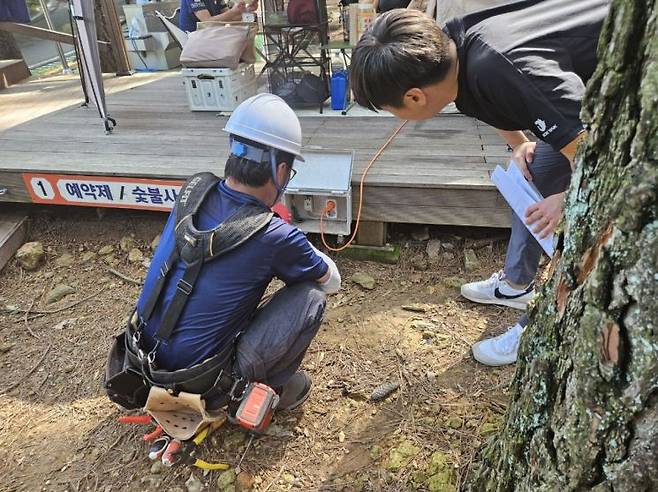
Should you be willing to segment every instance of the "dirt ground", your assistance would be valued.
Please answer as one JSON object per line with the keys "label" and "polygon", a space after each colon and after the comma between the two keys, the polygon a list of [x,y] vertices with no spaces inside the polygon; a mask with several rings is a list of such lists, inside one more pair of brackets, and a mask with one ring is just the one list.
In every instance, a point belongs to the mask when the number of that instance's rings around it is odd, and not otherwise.
{"label": "dirt ground", "polygon": [[[208,439],[199,452],[204,459],[237,465],[243,457],[237,490],[248,488],[261,491],[298,490],[422,490],[445,491],[459,489],[478,450],[495,429],[505,408],[506,393],[514,368],[493,369],[479,365],[471,358],[469,346],[482,337],[499,333],[515,321],[518,311],[474,304],[459,298],[458,283],[487,276],[501,267],[506,239],[500,230],[429,229],[430,236],[443,244],[437,260],[429,261],[424,228],[407,226],[393,229],[390,238],[403,249],[397,266],[338,259],[344,290],[329,299],[325,321],[302,366],[314,377],[314,389],[308,402],[293,413],[277,415],[268,435],[254,439],[246,452],[249,436],[227,424]],[[151,428],[117,423],[120,412],[104,395],[100,383],[110,340],[122,327],[138,295],[140,286],[118,278],[107,266],[136,281],[144,278],[151,243],[164,223],[164,214],[52,207],[31,209],[30,241],[42,241],[48,258],[36,272],[24,271],[13,258],[0,275],[0,490],[164,490],[235,490],[217,483],[230,482],[232,477],[179,465],[165,469],[150,462],[141,436]],[[384,383],[399,383],[399,388],[381,402],[370,400],[372,390]],[[63,283],[73,292],[46,306],[46,296]],[[466,274],[463,250],[471,246],[480,264]],[[377,284],[370,291],[351,281],[355,273],[368,274]],[[133,251],[133,261],[127,260],[130,248],[142,251],[143,260]]]}

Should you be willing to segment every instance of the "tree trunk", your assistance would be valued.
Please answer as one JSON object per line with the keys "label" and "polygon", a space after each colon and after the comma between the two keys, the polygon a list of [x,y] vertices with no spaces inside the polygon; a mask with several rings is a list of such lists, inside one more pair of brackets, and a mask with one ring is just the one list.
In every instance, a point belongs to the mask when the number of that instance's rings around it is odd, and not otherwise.
{"label": "tree trunk", "polygon": [[554,259],[556,267],[531,313],[531,322],[523,336],[509,406],[501,432],[482,451],[480,464],[471,477],[470,489],[476,491],[658,491],[658,218],[657,188],[658,176],[658,0],[614,0],[599,42],[599,66],[588,87],[582,115],[591,135],[578,157],[567,200],[563,243]]}
{"label": "tree trunk", "polygon": [[23,58],[20,50],[12,34],[4,31],[0,30],[0,59],[21,59]]}

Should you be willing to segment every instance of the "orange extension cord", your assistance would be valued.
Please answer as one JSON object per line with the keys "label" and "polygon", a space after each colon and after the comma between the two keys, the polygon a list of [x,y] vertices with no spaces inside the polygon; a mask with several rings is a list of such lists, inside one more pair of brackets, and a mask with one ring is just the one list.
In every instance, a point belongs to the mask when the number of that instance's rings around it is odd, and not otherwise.
{"label": "orange extension cord", "polygon": [[359,203],[354,232],[346,244],[338,248],[334,248],[328,245],[325,239],[324,230],[324,217],[328,215],[333,209],[336,204],[333,202],[329,202],[327,206],[320,216],[320,234],[323,245],[330,251],[339,252],[349,247],[356,237],[359,227],[362,209],[364,192],[364,181],[371,167],[391,143],[408,122],[408,120],[404,120],[397,128],[377,152],[367,166],[364,171],[360,180],[359,195]]}

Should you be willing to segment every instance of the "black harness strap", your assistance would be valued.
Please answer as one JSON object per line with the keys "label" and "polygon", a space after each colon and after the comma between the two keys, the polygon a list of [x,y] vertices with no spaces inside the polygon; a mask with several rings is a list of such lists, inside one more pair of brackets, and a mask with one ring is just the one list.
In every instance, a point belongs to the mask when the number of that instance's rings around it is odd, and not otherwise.
{"label": "black harness strap", "polygon": [[[177,198],[175,206],[175,232],[177,231],[181,221],[186,217],[190,217],[197,213],[199,208],[208,192],[218,183],[219,179],[213,173],[199,173],[189,178],[184,184]],[[144,322],[150,318],[157,304],[168,277],[168,273],[180,258],[178,248],[178,244],[176,244],[169,256],[162,266],[157,281],[147,299],[141,315],[141,321]]]}
{"label": "black harness strap", "polygon": [[142,321],[150,319],[151,316],[156,306],[167,279],[168,274],[173,265],[178,261],[179,257],[178,252],[175,246],[168,258],[164,263],[161,268],[159,277],[157,279],[152,291],[147,299],[141,315]]}
{"label": "black harness strap", "polygon": [[193,290],[195,284],[203,265],[203,260],[201,259],[187,265],[183,274],[176,287],[176,291],[172,299],[166,309],[155,337],[159,341],[167,342],[170,338],[175,327],[188,299]]}
{"label": "black harness strap", "polygon": [[235,212],[214,230],[200,232],[194,226],[192,216],[188,216],[181,221],[179,231],[176,237],[176,249],[179,255],[179,260],[184,261],[186,265],[183,275],[177,284],[176,291],[163,316],[162,321],[156,335],[157,341],[166,342],[170,338],[187,301],[194,288],[197,279],[201,271],[203,264],[236,249],[264,227],[268,225],[273,214],[268,210],[256,205],[244,205]]}
{"label": "black harness strap", "polygon": [[270,223],[273,213],[263,205],[253,204],[245,204],[213,230],[199,231],[194,224],[195,216],[210,190],[214,188],[220,179],[210,173],[201,173],[191,177],[182,188],[176,204],[175,217],[176,222],[175,231],[176,244],[162,268],[152,291],[147,298],[141,317],[141,323],[148,321],[159,301],[170,271],[177,262],[182,261],[186,265],[183,274],[176,286],[176,290],[172,299],[164,312],[161,323],[155,336],[158,342],[167,342],[172,334],[205,262],[210,261],[237,248]]}

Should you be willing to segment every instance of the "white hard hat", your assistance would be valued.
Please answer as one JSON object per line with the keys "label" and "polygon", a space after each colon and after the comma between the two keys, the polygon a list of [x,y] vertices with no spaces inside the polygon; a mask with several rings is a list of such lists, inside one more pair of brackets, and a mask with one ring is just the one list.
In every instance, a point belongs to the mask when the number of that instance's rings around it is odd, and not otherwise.
{"label": "white hard hat", "polygon": [[245,138],[272,148],[284,151],[294,155],[300,160],[304,161],[301,152],[302,137],[301,126],[296,115],[283,99],[270,93],[262,93],[251,97],[240,104],[234,111],[224,127],[224,131],[230,134]]}

